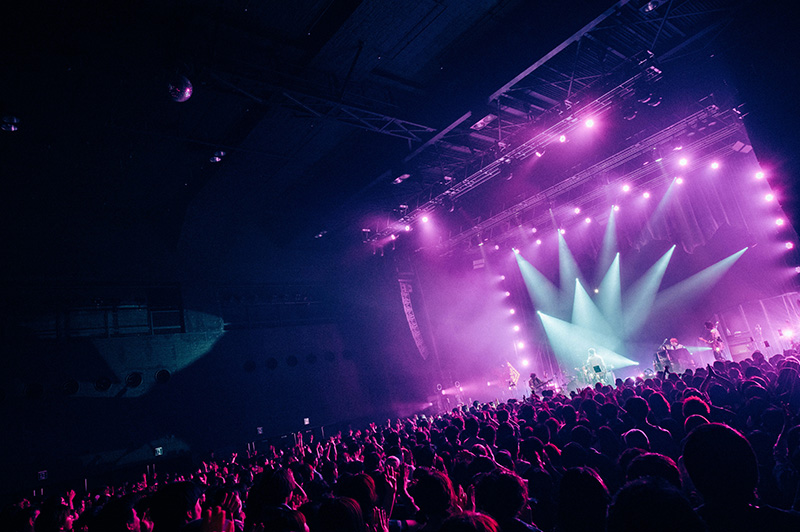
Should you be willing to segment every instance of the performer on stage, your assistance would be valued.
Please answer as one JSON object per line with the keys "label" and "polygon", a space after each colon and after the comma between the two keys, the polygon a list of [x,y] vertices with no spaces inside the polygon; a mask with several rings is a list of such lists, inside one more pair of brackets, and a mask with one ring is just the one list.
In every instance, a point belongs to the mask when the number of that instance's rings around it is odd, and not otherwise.
{"label": "performer on stage", "polygon": [[700,340],[706,343],[711,347],[715,360],[724,361],[725,357],[723,351],[723,341],[718,329],[718,322],[714,323],[707,321],[703,324],[707,330],[707,338],[699,337]]}
{"label": "performer on stage", "polygon": [[594,383],[599,382],[606,383],[606,379],[608,375],[607,368],[601,356],[597,353],[595,348],[590,348],[588,351],[588,356],[586,365],[589,380]]}
{"label": "performer on stage", "polygon": [[532,395],[537,392],[543,383],[543,381],[537,377],[536,373],[532,372],[530,375],[530,378],[528,382]]}

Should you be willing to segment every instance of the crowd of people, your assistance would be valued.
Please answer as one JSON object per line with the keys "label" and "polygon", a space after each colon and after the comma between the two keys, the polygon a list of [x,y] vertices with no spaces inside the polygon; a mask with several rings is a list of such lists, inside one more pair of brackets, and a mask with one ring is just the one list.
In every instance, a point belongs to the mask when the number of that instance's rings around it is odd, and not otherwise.
{"label": "crowd of people", "polygon": [[294,445],[205,461],[188,471],[155,478],[147,474],[126,484],[79,495],[73,491],[41,499],[21,499],[1,511],[0,528],[15,532],[52,532],[66,530],[97,532],[392,532],[396,531],[447,532],[709,531],[800,530],[800,362],[792,351],[768,358],[758,352],[741,362],[717,361],[705,368],[616,381],[614,387],[601,383],[568,394],[552,393],[499,403],[463,405],[439,415],[393,420],[316,441],[299,438]]}

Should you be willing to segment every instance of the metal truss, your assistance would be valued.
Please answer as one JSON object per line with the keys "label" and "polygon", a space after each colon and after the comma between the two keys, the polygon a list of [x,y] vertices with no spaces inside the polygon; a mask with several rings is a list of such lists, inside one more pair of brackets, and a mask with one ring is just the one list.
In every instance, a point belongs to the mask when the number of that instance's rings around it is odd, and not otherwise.
{"label": "metal truss", "polygon": [[[552,186],[453,236],[438,246],[443,255],[450,253],[457,247],[477,237],[481,241],[490,238],[498,243],[518,233],[519,220],[537,207],[545,205],[549,209],[537,218],[527,220],[535,226],[567,213],[571,206],[564,206],[562,214],[552,204],[554,199],[591,182],[609,170],[626,164],[662,145],[685,134],[694,123],[712,117],[723,124],[719,129],[685,147],[695,153],[722,145],[721,149],[694,159],[687,171],[705,165],[713,158],[723,152],[730,153],[730,144],[725,142],[742,131],[743,127],[740,121],[735,118],[732,111],[720,112],[716,106],[712,105],[702,110],[694,113],[636,144],[621,151],[583,171]],[[616,178],[613,183],[629,183],[636,187],[652,185],[654,181],[667,179],[654,164],[640,167]],[[606,197],[602,187],[596,187],[591,192],[581,195],[581,201],[587,205]],[[603,209],[607,208],[604,202]]]}
{"label": "metal truss", "polygon": [[305,113],[308,117],[331,119],[369,131],[397,137],[416,142],[422,142],[420,135],[436,132],[435,128],[430,127],[344,104],[300,93],[284,91],[281,95],[285,98],[283,105],[300,113]]}

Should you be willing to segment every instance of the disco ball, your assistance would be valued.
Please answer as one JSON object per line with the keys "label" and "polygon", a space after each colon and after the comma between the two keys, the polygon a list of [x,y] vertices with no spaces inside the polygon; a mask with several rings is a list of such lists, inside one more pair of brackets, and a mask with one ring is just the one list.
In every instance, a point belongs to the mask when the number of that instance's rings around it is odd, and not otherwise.
{"label": "disco ball", "polygon": [[180,103],[185,102],[191,98],[193,91],[192,83],[185,76],[178,76],[169,82],[168,89],[170,97],[175,101]]}

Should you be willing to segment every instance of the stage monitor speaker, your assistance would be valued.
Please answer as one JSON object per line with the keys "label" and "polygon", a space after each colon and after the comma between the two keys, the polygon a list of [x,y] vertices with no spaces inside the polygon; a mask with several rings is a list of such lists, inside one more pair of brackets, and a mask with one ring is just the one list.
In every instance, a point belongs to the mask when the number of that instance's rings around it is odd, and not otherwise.
{"label": "stage monitor speaker", "polygon": [[729,349],[733,360],[737,362],[745,359],[750,357],[754,350],[749,342],[736,345],[729,345]]}

